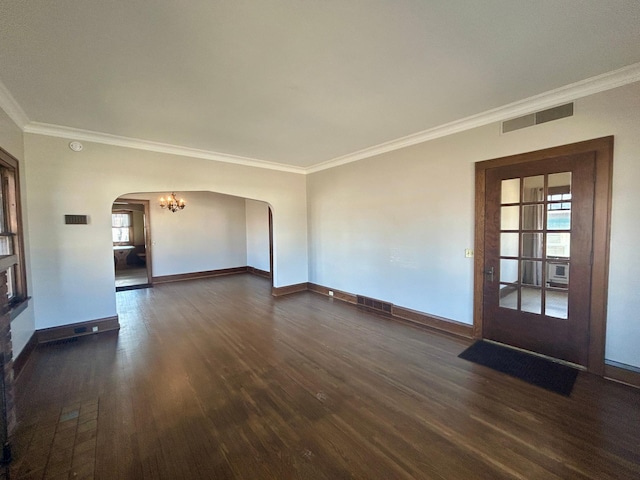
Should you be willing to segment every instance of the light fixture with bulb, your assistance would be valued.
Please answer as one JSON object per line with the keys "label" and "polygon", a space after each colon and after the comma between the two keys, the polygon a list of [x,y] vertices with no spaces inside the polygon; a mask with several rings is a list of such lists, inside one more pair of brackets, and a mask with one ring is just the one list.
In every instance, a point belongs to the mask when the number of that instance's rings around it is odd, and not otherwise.
{"label": "light fixture with bulb", "polygon": [[175,193],[171,193],[166,199],[163,197],[160,198],[160,208],[167,209],[174,213],[185,208],[186,204],[183,198],[177,199]]}

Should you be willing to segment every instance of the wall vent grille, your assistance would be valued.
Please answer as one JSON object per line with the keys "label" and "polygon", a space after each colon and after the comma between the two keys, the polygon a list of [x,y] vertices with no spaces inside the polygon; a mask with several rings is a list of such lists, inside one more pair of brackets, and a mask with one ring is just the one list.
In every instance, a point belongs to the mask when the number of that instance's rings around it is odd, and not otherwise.
{"label": "wall vent grille", "polygon": [[357,295],[357,305],[363,306],[382,312],[390,314],[392,313],[392,303],[385,302],[367,297]]}
{"label": "wall vent grille", "polygon": [[43,347],[52,347],[69,344],[69,343],[73,343],[78,341],[78,337],[73,337],[69,338],[66,338],[55,340],[50,341],[40,344]]}
{"label": "wall vent grille", "polygon": [[528,127],[568,117],[573,116],[574,112],[574,104],[571,103],[566,104],[544,110],[512,119],[502,122],[502,133],[506,133]]}
{"label": "wall vent grille", "polygon": [[65,224],[70,225],[84,225],[88,224],[88,216],[86,215],[65,215]]}

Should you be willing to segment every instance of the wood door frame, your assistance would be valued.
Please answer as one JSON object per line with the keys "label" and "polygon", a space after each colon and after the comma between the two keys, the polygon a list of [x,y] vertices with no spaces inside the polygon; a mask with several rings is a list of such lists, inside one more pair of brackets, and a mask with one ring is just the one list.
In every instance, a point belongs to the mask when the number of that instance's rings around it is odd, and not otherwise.
{"label": "wood door frame", "polygon": [[274,285],[274,262],[273,239],[273,214],[271,205],[267,204],[268,209],[269,243],[269,257],[270,275],[271,287],[273,291]]}
{"label": "wood door frame", "polygon": [[483,272],[485,260],[485,187],[486,173],[488,169],[541,160],[548,158],[594,152],[596,157],[595,176],[593,232],[593,257],[591,275],[591,287],[589,340],[587,370],[599,376],[604,376],[604,364],[608,286],[613,162],[613,135],[576,143],[479,162],[475,163],[475,243],[473,337],[477,339],[483,338],[483,295],[485,276]]}
{"label": "wood door frame", "polygon": [[123,197],[119,197],[112,203],[119,202],[125,202],[131,204],[141,204],[144,208],[144,225],[145,251],[146,255],[145,259],[147,274],[147,282],[149,285],[153,284],[152,265],[152,252],[151,248],[152,244],[151,238],[150,217],[150,201],[148,200],[136,199]]}

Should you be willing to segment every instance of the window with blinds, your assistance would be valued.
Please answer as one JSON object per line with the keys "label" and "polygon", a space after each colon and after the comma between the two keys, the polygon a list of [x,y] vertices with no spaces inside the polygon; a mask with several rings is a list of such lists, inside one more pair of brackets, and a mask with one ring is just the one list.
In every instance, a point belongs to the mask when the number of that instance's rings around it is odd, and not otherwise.
{"label": "window with blinds", "polygon": [[132,245],[133,238],[132,229],[132,216],[131,212],[112,212],[112,237],[114,245]]}

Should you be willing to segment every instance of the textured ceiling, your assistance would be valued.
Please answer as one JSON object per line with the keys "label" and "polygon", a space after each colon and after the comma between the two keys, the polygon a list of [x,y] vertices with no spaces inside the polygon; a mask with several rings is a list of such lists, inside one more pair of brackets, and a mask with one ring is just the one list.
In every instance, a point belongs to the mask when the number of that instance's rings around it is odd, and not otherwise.
{"label": "textured ceiling", "polygon": [[24,111],[29,120],[298,166],[307,167],[510,103],[640,61],[640,2],[636,0],[446,0],[438,1],[416,0],[256,0],[252,1],[174,0],[1,0],[0,5],[0,80]]}

